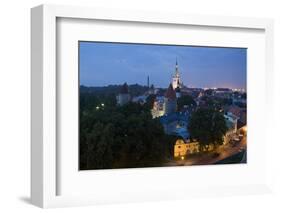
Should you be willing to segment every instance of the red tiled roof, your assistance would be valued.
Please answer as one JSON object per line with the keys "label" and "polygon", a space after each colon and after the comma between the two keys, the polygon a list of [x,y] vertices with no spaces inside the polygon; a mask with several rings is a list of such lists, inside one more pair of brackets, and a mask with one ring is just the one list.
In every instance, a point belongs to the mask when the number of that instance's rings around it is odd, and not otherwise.
{"label": "red tiled roof", "polygon": [[172,100],[175,99],[176,99],[176,93],[173,88],[172,85],[173,84],[170,84],[165,94],[165,97]]}
{"label": "red tiled roof", "polygon": [[235,116],[240,117],[240,115],[242,111],[242,109],[240,107],[236,106],[230,106],[228,109],[228,111],[235,115]]}

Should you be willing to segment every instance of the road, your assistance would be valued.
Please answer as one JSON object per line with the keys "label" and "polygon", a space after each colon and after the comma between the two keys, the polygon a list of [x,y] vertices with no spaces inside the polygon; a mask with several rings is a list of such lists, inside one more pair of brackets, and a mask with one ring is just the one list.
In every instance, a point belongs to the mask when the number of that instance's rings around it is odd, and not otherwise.
{"label": "road", "polygon": [[244,151],[247,147],[246,136],[245,136],[238,142],[234,146],[230,144],[223,145],[217,148],[216,151],[219,155],[215,157],[213,156],[213,152],[208,153],[204,153],[200,155],[188,155],[185,160],[172,160],[166,163],[165,166],[177,166],[182,165],[180,166],[193,165],[205,165],[214,164],[217,162],[227,158]]}

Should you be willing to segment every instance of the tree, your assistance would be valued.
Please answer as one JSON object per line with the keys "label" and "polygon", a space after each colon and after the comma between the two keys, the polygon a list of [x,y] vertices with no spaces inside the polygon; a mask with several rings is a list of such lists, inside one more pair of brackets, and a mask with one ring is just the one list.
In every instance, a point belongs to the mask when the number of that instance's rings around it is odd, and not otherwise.
{"label": "tree", "polygon": [[144,104],[145,108],[146,108],[150,111],[153,107],[154,102],[156,98],[156,95],[152,94],[147,97],[145,105]]}
{"label": "tree", "polygon": [[221,105],[232,105],[233,103],[232,99],[230,98],[222,98],[221,101]]}
{"label": "tree", "polygon": [[192,139],[197,139],[199,142],[201,150],[205,148],[209,145],[211,144],[216,145],[214,146],[221,145],[223,142],[223,137],[225,134],[227,130],[227,128],[225,120],[223,114],[213,109],[209,108],[205,108],[203,109],[199,109],[196,111],[191,115],[190,122],[188,128],[190,135]]}
{"label": "tree", "polygon": [[186,96],[181,96],[181,97],[177,99],[177,104],[179,112],[180,111],[183,109],[184,109],[185,106],[190,107],[195,107],[196,105],[196,103],[192,97],[188,95],[184,95]]}
{"label": "tree", "polygon": [[[174,143],[175,139],[165,134],[163,127],[158,119],[152,119],[150,107],[136,103],[129,103],[123,106],[117,106],[114,104],[108,104],[113,100],[111,95],[107,95],[87,93],[80,100],[80,110],[84,110],[80,114],[80,132],[79,136],[80,154],[80,169],[98,169],[121,168],[144,167],[161,166],[166,159],[172,156],[170,152],[172,144]],[[104,107],[96,110],[96,105],[100,103],[104,103]],[[152,105],[153,96],[150,96],[151,102]]]}
{"label": "tree", "polygon": [[205,89],[205,94],[209,96],[213,95],[214,91],[213,89],[207,89],[206,91]]}
{"label": "tree", "polygon": [[225,106],[231,105],[232,103],[232,99],[228,98],[213,97],[209,96],[204,96],[203,95],[202,100],[206,102],[205,103],[208,108],[212,108],[216,110],[220,110]]}
{"label": "tree", "polygon": [[245,93],[244,92],[241,96],[242,99],[246,99],[247,98],[247,94]]}

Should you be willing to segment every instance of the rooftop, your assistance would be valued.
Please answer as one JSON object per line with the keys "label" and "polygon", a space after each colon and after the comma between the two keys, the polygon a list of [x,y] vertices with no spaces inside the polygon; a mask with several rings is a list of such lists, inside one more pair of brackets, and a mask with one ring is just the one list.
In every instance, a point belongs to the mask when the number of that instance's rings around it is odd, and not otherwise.
{"label": "rooftop", "polygon": [[120,91],[121,94],[128,94],[128,87],[127,83],[124,83],[121,88]]}
{"label": "rooftop", "polygon": [[176,99],[176,93],[173,88],[172,84],[170,84],[165,94],[165,97],[169,99],[174,100]]}
{"label": "rooftop", "polygon": [[188,122],[189,114],[187,112],[183,113],[179,112],[173,112],[175,113],[171,113],[167,115],[165,115],[161,117],[160,118],[160,122],[163,124],[172,122],[177,121],[181,121]]}

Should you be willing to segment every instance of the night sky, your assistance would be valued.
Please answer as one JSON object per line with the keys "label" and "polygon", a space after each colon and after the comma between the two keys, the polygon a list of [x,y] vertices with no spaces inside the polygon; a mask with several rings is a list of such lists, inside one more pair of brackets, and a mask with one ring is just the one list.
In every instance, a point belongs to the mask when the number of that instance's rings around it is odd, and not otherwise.
{"label": "night sky", "polygon": [[170,82],[175,69],[175,63],[177,58],[180,74],[184,85],[192,87],[224,87],[231,88],[246,89],[246,66],[247,50],[244,48],[221,48],[207,47],[156,45],[132,44],[111,43],[91,42],[79,42],[80,48],[80,85],[89,86],[102,86],[127,83],[130,84],[136,84],[147,85],[147,76],[149,75],[150,79],[150,83],[157,87],[167,88]]}

